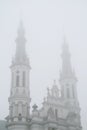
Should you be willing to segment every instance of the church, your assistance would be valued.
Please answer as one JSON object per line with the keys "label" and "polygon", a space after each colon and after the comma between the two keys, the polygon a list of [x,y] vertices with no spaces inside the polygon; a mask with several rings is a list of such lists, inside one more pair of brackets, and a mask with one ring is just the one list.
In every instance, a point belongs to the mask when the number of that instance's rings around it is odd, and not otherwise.
{"label": "church", "polygon": [[62,62],[62,69],[60,73],[59,84],[60,82],[60,91],[58,87],[55,80],[54,82],[50,89],[48,87],[47,90],[47,95],[45,99],[44,97],[42,108],[38,109],[38,107],[35,103],[32,108],[33,108],[32,112],[30,112],[31,108],[30,107],[31,100],[30,93],[30,72],[31,68],[29,59],[26,53],[26,46],[25,31],[23,25],[23,23],[21,22],[18,29],[18,34],[16,40],[16,50],[14,58],[12,59],[11,68],[10,66],[11,72],[11,84],[10,95],[8,99],[9,103],[9,113],[7,117],[6,118],[6,122],[0,122],[0,130],[82,130],[80,114],[80,109],[77,92],[77,79],[75,73],[72,68],[71,62],[69,49],[68,45],[64,39],[64,42],[62,48],[62,56],[61,54]]}

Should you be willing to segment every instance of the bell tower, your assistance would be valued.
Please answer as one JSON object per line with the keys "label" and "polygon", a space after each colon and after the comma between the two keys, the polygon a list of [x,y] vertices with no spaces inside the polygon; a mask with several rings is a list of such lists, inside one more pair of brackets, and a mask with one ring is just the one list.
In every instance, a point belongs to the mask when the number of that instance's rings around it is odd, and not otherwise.
{"label": "bell tower", "polygon": [[[62,49],[62,70],[60,75],[60,79],[61,93],[61,98],[65,108],[67,108],[67,118],[66,116],[67,121],[73,122],[73,124],[77,125],[78,129],[82,130],[80,129],[82,129],[81,124],[80,112],[80,108],[77,94],[77,79],[75,75],[75,73],[72,68],[71,62],[71,58],[68,45],[64,37],[64,41]],[[71,127],[71,125],[69,129],[73,129]],[[76,127],[75,129],[77,129]]]}
{"label": "bell tower", "polygon": [[67,45],[66,40],[64,37],[64,42],[62,48],[62,56],[61,54],[62,60],[62,70],[60,74],[60,78],[61,90],[61,95],[64,100],[69,101],[71,102],[69,103],[73,103],[78,104],[77,93],[77,86],[76,88],[77,79],[75,75],[75,73],[72,68],[71,63],[71,56],[69,50],[68,43]]}
{"label": "bell tower", "polygon": [[31,69],[30,67],[29,58],[27,56],[25,46],[26,45],[25,32],[22,21],[21,20],[18,30],[18,34],[16,40],[16,51],[15,56],[12,62],[11,69],[11,87],[9,101],[9,115],[7,119],[8,123],[7,127],[8,127],[9,130],[27,130],[28,128],[28,124],[30,116],[30,91],[29,89],[30,85],[29,84],[30,80],[29,82],[30,70]]}

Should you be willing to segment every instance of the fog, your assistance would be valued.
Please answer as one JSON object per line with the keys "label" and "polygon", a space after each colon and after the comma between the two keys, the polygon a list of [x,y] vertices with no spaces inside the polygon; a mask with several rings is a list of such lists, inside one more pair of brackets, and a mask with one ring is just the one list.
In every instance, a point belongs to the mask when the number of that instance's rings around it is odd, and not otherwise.
{"label": "fog", "polygon": [[47,91],[46,90],[49,85],[50,88],[52,84],[54,79],[56,79],[58,84],[59,74],[59,73],[61,69],[61,56],[63,39],[64,35],[65,35],[67,43],[68,43],[71,54],[71,57],[72,65],[75,70],[76,75],[78,80],[77,86],[79,102],[80,102],[81,112],[82,124],[85,130],[87,129],[87,100],[86,102],[87,96],[87,1],[85,0],[72,0],[74,1],[68,0],[60,0],[62,1],[56,0],[42,0],[44,1],[38,0],[0,0],[0,119],[4,119],[8,114],[8,110],[9,106],[8,102],[8,98],[10,94],[11,82],[11,77],[10,68],[9,68],[11,64],[12,58],[15,54],[15,44],[16,46],[15,40],[17,36],[17,31],[21,18],[22,20],[24,25],[25,31],[25,36],[27,41],[26,46],[27,55],[29,56],[30,60],[31,67],[30,82],[30,92],[32,100],[31,107],[35,102],[40,107],[43,100],[44,96],[46,96]]}

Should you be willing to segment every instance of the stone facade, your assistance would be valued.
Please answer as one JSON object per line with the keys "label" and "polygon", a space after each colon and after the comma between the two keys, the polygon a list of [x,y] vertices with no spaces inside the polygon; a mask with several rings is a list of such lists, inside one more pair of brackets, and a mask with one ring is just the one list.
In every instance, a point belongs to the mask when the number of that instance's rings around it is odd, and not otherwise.
{"label": "stone facade", "polygon": [[30,68],[31,70],[29,59],[27,56],[26,52],[25,47],[26,40],[24,34],[25,34],[22,22],[21,21],[18,31],[18,36],[16,40],[16,53],[14,58],[12,62],[11,69],[12,80],[11,81],[11,88],[9,100],[9,114],[6,118],[7,122],[7,129],[10,130],[82,130],[80,119],[80,109],[78,100],[77,91],[76,85],[77,81],[74,71],[72,69],[70,58],[70,54],[68,46],[65,40],[64,41],[62,49],[62,70],[60,74],[60,78],[59,82],[60,84],[60,88],[57,84],[55,80],[52,85],[51,89],[47,88],[47,96],[48,97],[44,98],[43,105],[41,109],[38,109],[38,106],[34,103],[32,113],[30,113],[30,101],[31,103],[30,94],[30,84],[29,86]]}

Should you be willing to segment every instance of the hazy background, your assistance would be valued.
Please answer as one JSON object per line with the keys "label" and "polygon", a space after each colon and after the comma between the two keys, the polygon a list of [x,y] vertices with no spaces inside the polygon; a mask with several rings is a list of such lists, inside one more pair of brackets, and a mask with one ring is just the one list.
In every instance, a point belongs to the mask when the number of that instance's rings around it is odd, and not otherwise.
{"label": "hazy background", "polygon": [[64,32],[68,43],[72,57],[72,65],[75,69],[76,74],[78,79],[78,84],[77,84],[79,100],[80,102],[82,119],[82,123],[84,127],[84,130],[87,130],[87,1],[85,0],[0,0],[0,119],[4,119],[8,114],[8,99],[11,85],[10,87],[11,78],[9,66],[11,65],[11,60],[15,53],[15,40],[17,35],[17,31],[19,24],[21,18],[23,21],[26,33],[27,45],[26,43],[27,52],[30,58],[31,67],[32,67],[30,78],[30,88],[31,92],[32,104],[37,103],[40,107],[43,100],[43,97],[46,96],[46,90],[47,86],[51,87],[54,79],[56,79],[58,83],[59,76],[59,72],[61,68],[61,47],[63,42],[63,38]]}

